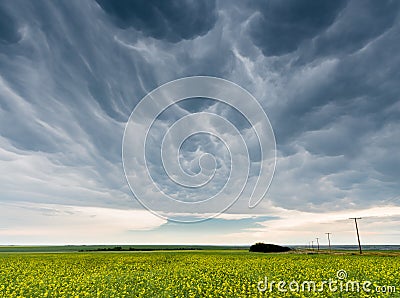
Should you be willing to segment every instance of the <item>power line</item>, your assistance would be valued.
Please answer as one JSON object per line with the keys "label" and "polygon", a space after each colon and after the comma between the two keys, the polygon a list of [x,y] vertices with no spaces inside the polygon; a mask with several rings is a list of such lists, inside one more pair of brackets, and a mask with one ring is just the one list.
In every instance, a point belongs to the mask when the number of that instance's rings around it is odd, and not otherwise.
{"label": "power line", "polygon": [[360,217],[358,218],[348,218],[350,219],[354,219],[355,224],[356,228],[357,236],[358,240],[359,250],[360,254],[362,254],[362,250],[360,240],[358,227],[357,223],[357,219],[363,219]]}

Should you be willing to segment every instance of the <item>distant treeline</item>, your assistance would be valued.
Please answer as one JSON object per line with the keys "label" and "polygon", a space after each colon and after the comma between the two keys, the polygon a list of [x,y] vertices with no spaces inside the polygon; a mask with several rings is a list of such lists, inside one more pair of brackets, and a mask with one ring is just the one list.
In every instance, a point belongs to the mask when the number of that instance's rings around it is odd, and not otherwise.
{"label": "distant treeline", "polygon": [[72,245],[34,246],[22,246],[16,245],[0,246],[0,253],[7,252],[69,252],[114,251],[170,251],[174,250],[178,251],[205,250],[247,250],[249,246],[229,246],[207,245],[184,245],[175,244],[171,245],[167,244],[165,245],[159,244],[155,245],[147,244],[125,244],[99,245],[93,244],[95,245]]}
{"label": "distant treeline", "polygon": [[163,248],[133,248],[135,247],[124,248],[120,246],[116,246],[114,247],[101,248],[93,249],[83,249],[79,250],[79,252],[96,251],[159,251],[178,250],[204,250],[201,248],[184,247],[170,248],[165,247]]}
{"label": "distant treeline", "polygon": [[287,252],[291,250],[291,248],[273,244],[267,244],[259,242],[251,246],[249,249],[250,252],[255,252],[270,253]]}

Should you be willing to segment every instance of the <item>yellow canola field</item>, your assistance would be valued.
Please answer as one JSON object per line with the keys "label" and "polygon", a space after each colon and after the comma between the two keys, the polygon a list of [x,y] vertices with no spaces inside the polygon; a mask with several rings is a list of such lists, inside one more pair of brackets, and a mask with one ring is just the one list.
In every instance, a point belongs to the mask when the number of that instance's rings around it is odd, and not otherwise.
{"label": "yellow canola field", "polygon": [[[166,252],[48,253],[18,253],[0,254],[0,297],[221,297],[400,297],[400,256],[352,255],[336,255],[278,254],[260,254],[243,251],[183,251],[177,252]],[[360,290],[355,287],[358,282]]]}

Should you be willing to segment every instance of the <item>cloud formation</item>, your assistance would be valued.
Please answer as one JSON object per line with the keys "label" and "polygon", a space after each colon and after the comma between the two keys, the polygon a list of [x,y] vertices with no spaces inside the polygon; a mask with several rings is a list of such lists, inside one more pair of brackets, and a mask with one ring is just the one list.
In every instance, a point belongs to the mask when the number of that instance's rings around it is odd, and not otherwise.
{"label": "cloud formation", "polygon": [[[227,215],[268,214],[270,206],[298,212],[324,213],[328,210],[340,213],[349,208],[364,208],[368,210],[399,196],[400,160],[400,106],[399,102],[400,82],[400,4],[395,1],[274,1],[247,3],[238,0],[233,4],[221,1],[166,1],[144,2],[139,8],[127,1],[71,1],[56,4],[41,0],[30,3],[15,1],[0,4],[0,166],[0,199],[6,211],[17,216],[20,211],[10,207],[9,203],[49,204],[114,210],[143,208],[132,196],[126,183],[121,162],[121,145],[124,126],[132,110],[143,96],[158,86],[171,80],[190,75],[211,75],[229,79],[247,89],[258,99],[270,118],[277,141],[277,172],[265,201],[255,210],[247,210],[248,192],[229,210]],[[190,101],[174,108],[158,120],[151,133],[156,141],[175,120],[196,110],[215,113],[233,121],[251,144],[254,140],[247,123],[223,104],[205,102],[198,104]],[[186,171],[194,173],[198,170],[198,155],[205,152],[216,154],[220,168],[226,171],[229,167],[225,149],[214,138],[199,136],[184,144],[180,159]],[[155,157],[157,146],[153,146],[154,160],[150,160],[154,176],[162,183],[164,178]],[[224,178],[212,184],[211,193],[223,183]],[[0,227],[9,225],[9,220],[1,218]],[[254,150],[252,159],[256,165],[258,152]],[[394,233],[386,224],[382,224],[389,233]],[[251,173],[256,177],[257,171],[255,166]],[[399,205],[398,199],[389,203]]]}
{"label": "cloud formation", "polygon": [[161,0],[153,1],[133,1],[125,0],[116,2],[111,0],[95,0],[111,18],[118,27],[125,29],[132,27],[146,35],[158,39],[166,40],[172,42],[191,39],[206,34],[215,24],[217,17],[215,0],[202,0],[198,1],[176,0],[166,2]]}
{"label": "cloud formation", "polygon": [[10,44],[18,42],[20,40],[21,36],[18,25],[14,18],[9,14],[6,8],[5,6],[4,8],[4,3],[0,3],[0,44]]}
{"label": "cloud formation", "polygon": [[312,39],[331,25],[345,4],[345,1],[314,1],[310,0],[304,1],[286,0],[282,1],[276,0],[270,1],[257,1],[255,6],[257,12],[250,22],[250,33],[254,42],[262,51],[265,56],[277,56],[289,53],[296,50],[304,40]]}

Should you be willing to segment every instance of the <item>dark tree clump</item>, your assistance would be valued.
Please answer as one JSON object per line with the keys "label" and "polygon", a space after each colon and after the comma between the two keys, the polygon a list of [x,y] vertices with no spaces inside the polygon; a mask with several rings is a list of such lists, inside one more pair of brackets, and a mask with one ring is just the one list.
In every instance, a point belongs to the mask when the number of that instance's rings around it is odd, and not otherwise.
{"label": "dark tree clump", "polygon": [[252,245],[249,250],[251,252],[260,252],[267,253],[282,252],[286,252],[292,250],[288,247],[285,247],[277,245],[271,244],[259,243],[255,243],[257,244]]}

